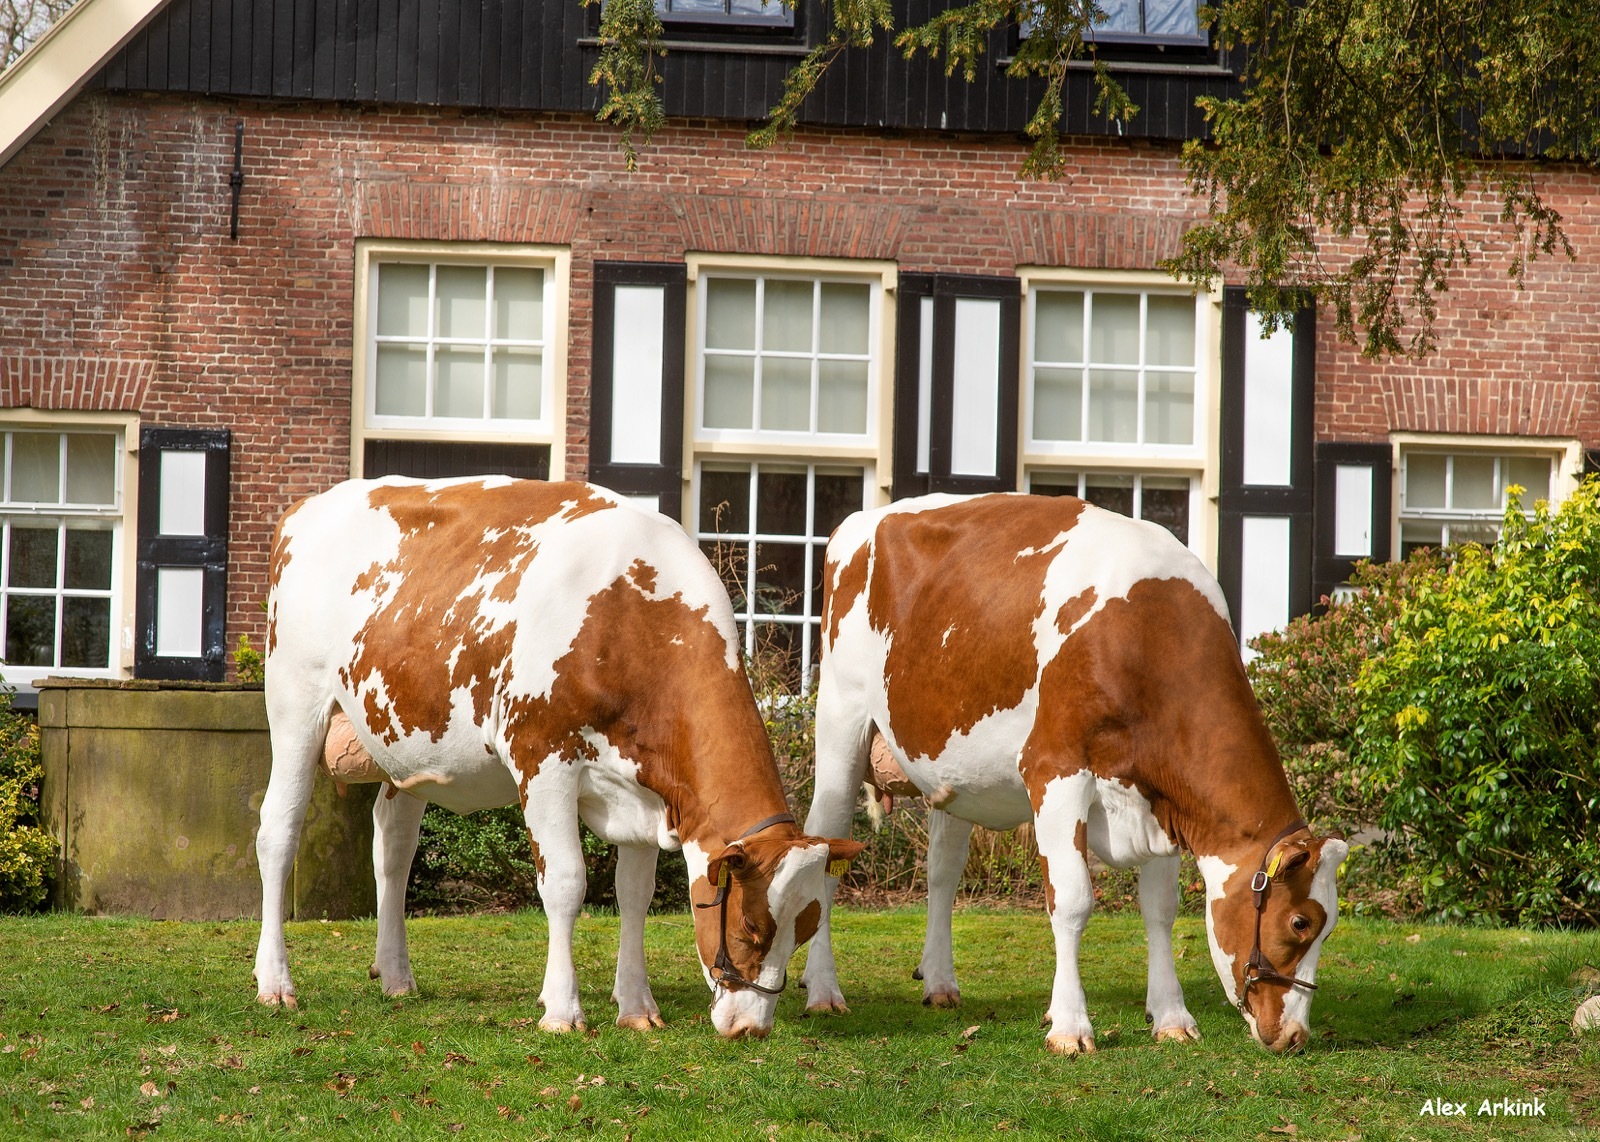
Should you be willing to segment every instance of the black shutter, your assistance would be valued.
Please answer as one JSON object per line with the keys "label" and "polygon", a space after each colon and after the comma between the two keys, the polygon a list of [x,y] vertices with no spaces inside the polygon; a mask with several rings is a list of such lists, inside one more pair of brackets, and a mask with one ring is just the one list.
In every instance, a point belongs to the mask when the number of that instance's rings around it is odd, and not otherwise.
{"label": "black shutter", "polygon": [[[627,496],[656,496],[659,511],[675,519],[682,519],[682,448],[684,425],[687,268],[681,264],[595,262],[590,480]],[[618,351],[627,340],[656,330],[618,329],[617,301],[619,286],[660,292],[660,350],[658,402],[653,408],[639,401],[618,400],[629,395],[617,374]],[[640,412],[658,417],[659,438],[618,440],[615,428],[619,418]],[[647,377],[646,390],[655,387]]]}
{"label": "black shutter", "polygon": [[[162,680],[223,681],[226,669],[225,625],[230,436],[226,429],[183,429],[145,428],[141,430],[139,467],[135,677]],[[184,503],[201,503],[196,527],[183,527]],[[197,576],[199,588],[198,616],[190,614],[186,601]],[[163,490],[175,513],[163,524]],[[203,465],[203,477],[194,480],[193,465]],[[174,461],[170,470],[163,458],[171,456]],[[163,526],[174,527],[175,533],[162,532]]]}
{"label": "black shutter", "polygon": [[[981,493],[1016,490],[1019,384],[1021,292],[1019,279],[903,273],[898,277],[894,421],[893,494],[896,500],[929,492]],[[994,404],[995,436],[991,460],[986,452],[976,471],[958,468],[955,431],[957,301],[967,299],[999,301],[999,317]],[[923,361],[923,299],[932,299],[931,360]],[[928,453],[926,467],[919,461],[919,436],[926,416]],[[927,411],[921,407],[925,367],[931,372]]]}
{"label": "black shutter", "polygon": [[[1344,443],[1326,442],[1316,446],[1316,554],[1313,577],[1313,596],[1318,605],[1351,575],[1355,565],[1362,557],[1380,563],[1391,559],[1393,550],[1390,520],[1393,486],[1392,452],[1388,443]],[[1367,484],[1369,495],[1341,504],[1341,481],[1345,498],[1353,494],[1350,484]],[[1358,480],[1341,480],[1341,470],[1358,475]],[[1363,544],[1359,524],[1363,518],[1367,524]],[[1341,535],[1340,520],[1346,520],[1345,534]]]}
{"label": "black shutter", "polygon": [[[1248,324],[1246,294],[1242,287],[1224,290],[1222,347],[1221,439],[1218,576],[1238,633],[1244,608],[1245,564],[1249,561],[1253,578],[1282,574],[1289,618],[1304,614],[1312,607],[1312,565],[1315,494],[1313,445],[1316,318],[1314,305],[1303,307],[1293,315],[1293,341],[1287,405],[1288,423],[1270,426],[1286,438],[1289,461],[1281,479],[1268,483],[1250,469],[1246,428]],[[1288,532],[1288,563],[1282,567],[1263,567],[1256,556],[1246,551],[1250,521],[1286,523]]]}

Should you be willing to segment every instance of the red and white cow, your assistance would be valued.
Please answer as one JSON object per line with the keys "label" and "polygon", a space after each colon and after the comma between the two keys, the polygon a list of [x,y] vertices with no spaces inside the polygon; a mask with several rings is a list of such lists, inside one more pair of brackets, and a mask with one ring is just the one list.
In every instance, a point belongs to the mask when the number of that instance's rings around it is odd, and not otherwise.
{"label": "red and white cow", "polygon": [[463,812],[521,802],[530,835],[550,933],[539,1026],[556,1032],[584,1026],[570,942],[586,886],[578,820],[619,847],[616,883],[622,930],[614,993],[620,1027],[661,1026],[644,967],[643,934],[659,848],[683,848],[689,868],[698,948],[713,995],[712,1022],[725,1037],[768,1034],[790,954],[815,932],[828,862],[852,857],[861,845],[802,835],[790,815],[763,722],[740,664],[730,603],[717,575],[680,527],[591,486],[494,479],[353,481],[296,505],[278,527],[271,558],[266,688],[274,760],[256,844],[263,882],[263,923],[255,970],[261,1002],[295,1004],[283,930],[284,890],[331,717],[346,714],[386,789],[374,809],[379,934],[372,973],[387,995],[414,990],[403,924],[405,887],[426,800]]}
{"label": "red and white cow", "polygon": [[[1093,903],[1088,851],[1117,867],[1138,866],[1149,953],[1147,1009],[1157,1039],[1199,1039],[1176,976],[1170,936],[1176,912],[1180,849],[1194,853],[1207,887],[1207,926],[1215,969],[1258,1040],[1277,1052],[1305,1043],[1318,953],[1336,918],[1336,871],[1348,851],[1344,840],[1313,837],[1302,823],[1279,759],[1245,676],[1219,588],[1197,559],[1165,530],[1067,498],[998,495],[973,498],[929,496],[850,516],[827,545],[821,678],[817,709],[817,777],[808,831],[845,832],[874,733],[881,733],[900,768],[930,802],[928,929],[920,969],[926,1003],[947,1007],[959,1002],[951,948],[951,913],[973,823],[1006,830],[1032,818],[1036,829],[1057,956],[1047,1044],[1064,1055],[1095,1049],[1078,967],[1078,945]],[[846,1010],[837,979],[826,904],[804,977],[812,1010]]]}

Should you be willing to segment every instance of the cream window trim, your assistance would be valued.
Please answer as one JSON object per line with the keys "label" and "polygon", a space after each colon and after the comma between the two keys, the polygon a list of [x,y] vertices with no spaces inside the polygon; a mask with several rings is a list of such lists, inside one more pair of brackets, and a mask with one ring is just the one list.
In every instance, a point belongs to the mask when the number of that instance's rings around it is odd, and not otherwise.
{"label": "cream window trim", "polygon": [[[1409,451],[1425,451],[1443,453],[1540,454],[1555,457],[1551,489],[1552,505],[1561,503],[1576,490],[1583,472],[1584,456],[1582,442],[1573,438],[1480,434],[1438,434],[1407,432],[1390,433],[1392,476],[1391,485],[1390,526],[1397,553],[1400,549],[1403,478],[1402,453]],[[1531,509],[1531,501],[1523,506]]]}
{"label": "cream window trim", "polygon": [[[354,315],[355,350],[352,363],[351,474],[360,477],[363,473],[364,443],[369,439],[546,444],[550,449],[550,480],[565,479],[567,400],[566,384],[569,328],[571,253],[566,247],[482,242],[403,242],[363,239],[356,243]],[[504,429],[479,421],[435,425],[368,424],[376,347],[370,324],[372,270],[376,263],[401,260],[453,265],[538,267],[546,270],[544,357],[545,386],[541,403],[548,410],[535,424],[519,421]]]}
{"label": "cream window trim", "polygon": [[[685,257],[687,277],[683,445],[684,467],[682,490],[686,521],[698,494],[697,463],[704,458],[756,461],[773,460],[860,465],[867,471],[867,508],[890,503],[892,474],[891,445],[895,352],[897,268],[893,261],[700,253],[689,253]],[[700,350],[703,340],[700,278],[722,274],[738,277],[806,278],[870,284],[872,290],[874,363],[869,375],[868,432],[862,436],[699,429],[703,413],[704,379]]]}
{"label": "cream window trim", "polygon": [[49,675],[98,678],[132,678],[136,635],[135,612],[137,561],[140,420],[136,413],[97,411],[75,412],[18,408],[0,410],[0,428],[62,432],[109,430],[121,433],[118,495],[120,524],[116,540],[110,609],[113,634],[107,668],[1,668],[10,684],[27,683]]}

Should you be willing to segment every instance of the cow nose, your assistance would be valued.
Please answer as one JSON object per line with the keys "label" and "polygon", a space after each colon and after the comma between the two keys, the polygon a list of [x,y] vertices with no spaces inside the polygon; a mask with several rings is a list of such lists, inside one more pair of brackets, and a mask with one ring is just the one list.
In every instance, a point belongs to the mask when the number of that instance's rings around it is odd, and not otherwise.
{"label": "cow nose", "polygon": [[1304,1048],[1309,1038],[1309,1033],[1306,1027],[1296,1022],[1287,1024],[1282,1030],[1276,1040],[1267,1046],[1274,1054],[1290,1054],[1298,1052]]}

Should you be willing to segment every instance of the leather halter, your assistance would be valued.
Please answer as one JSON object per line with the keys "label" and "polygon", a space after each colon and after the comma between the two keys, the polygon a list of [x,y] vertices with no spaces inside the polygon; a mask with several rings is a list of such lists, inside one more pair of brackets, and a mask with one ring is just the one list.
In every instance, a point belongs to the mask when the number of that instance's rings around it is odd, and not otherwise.
{"label": "leather halter", "polygon": [[1259,869],[1252,878],[1251,887],[1256,915],[1254,944],[1243,973],[1244,982],[1237,1006],[1242,1013],[1253,1014],[1249,1004],[1249,990],[1256,982],[1267,982],[1314,991],[1317,985],[1283,973],[1268,961],[1261,950],[1261,921],[1271,880],[1267,867],[1273,850],[1279,842],[1308,827],[1302,819],[1297,819],[1278,833],[1268,844]]}
{"label": "leather halter", "polygon": [[[694,905],[698,909],[719,907],[719,948],[710,971],[716,984],[734,990],[745,987],[770,995],[780,994],[787,985],[787,967],[778,987],[770,988],[742,976],[728,953],[726,922],[729,882],[725,866],[716,888],[716,894],[710,902]],[[785,812],[763,819],[743,833],[731,844],[737,844],[768,828],[781,823],[796,823],[792,813]]]}

